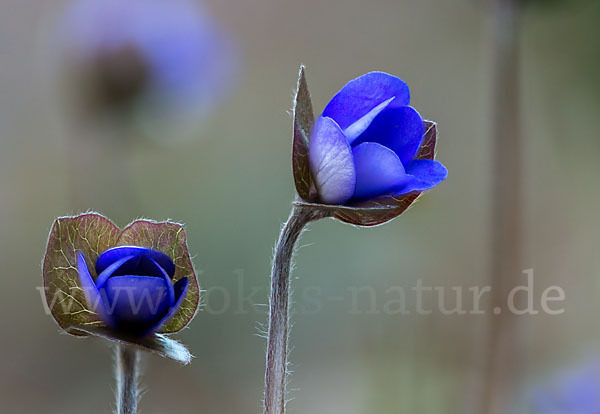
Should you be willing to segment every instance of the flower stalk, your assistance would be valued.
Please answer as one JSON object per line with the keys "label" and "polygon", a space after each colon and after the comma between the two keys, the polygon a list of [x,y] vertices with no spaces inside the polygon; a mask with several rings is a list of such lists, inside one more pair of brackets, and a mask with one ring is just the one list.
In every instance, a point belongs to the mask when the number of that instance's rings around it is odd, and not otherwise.
{"label": "flower stalk", "polygon": [[[136,414],[139,395],[139,351],[149,351],[183,364],[191,363],[191,355],[185,346],[167,336],[184,328],[193,319],[198,307],[200,291],[188,251],[185,231],[179,223],[136,220],[122,230],[108,219],[96,213],[86,213],[77,216],[56,218],[50,232],[42,269],[46,304],[56,323],[67,333],[77,336],[93,336],[111,341],[115,346],[116,414]],[[69,299],[68,305],[62,306]]]}
{"label": "flower stalk", "polygon": [[269,321],[266,362],[264,401],[264,414],[283,414],[285,410],[289,323],[291,265],[296,244],[302,232],[308,223],[328,216],[328,212],[314,209],[303,206],[294,206],[288,219],[279,237],[276,247],[272,266]]}
{"label": "flower stalk", "polygon": [[350,224],[367,227],[386,223],[403,213],[422,192],[436,186],[446,178],[448,170],[435,157],[437,130],[435,123],[423,120],[416,110],[409,106],[410,96],[408,85],[399,78],[383,72],[370,72],[347,83],[330,101],[319,118],[315,121],[304,69],[301,65],[294,104],[293,119],[292,171],[298,197],[276,245],[272,268],[264,395],[264,414],[285,414],[290,300],[290,273],[295,246],[305,226],[312,221],[328,217]]}
{"label": "flower stalk", "polygon": [[139,371],[139,352],[131,346],[125,345],[116,345],[116,369],[115,373],[116,377],[117,387],[116,395],[117,399],[116,403],[117,407],[116,414],[136,414],[139,397],[139,389],[138,385]]}

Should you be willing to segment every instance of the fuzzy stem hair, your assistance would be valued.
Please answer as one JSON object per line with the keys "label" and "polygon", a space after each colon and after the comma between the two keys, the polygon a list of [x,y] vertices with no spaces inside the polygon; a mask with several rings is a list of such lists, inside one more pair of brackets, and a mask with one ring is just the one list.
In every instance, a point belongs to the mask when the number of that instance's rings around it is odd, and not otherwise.
{"label": "fuzzy stem hair", "polygon": [[117,399],[116,404],[117,405],[116,414],[136,414],[139,397],[139,388],[138,384],[139,374],[139,352],[130,346],[124,345],[116,345],[116,368],[115,372],[117,385],[116,396]]}
{"label": "fuzzy stem hair", "polygon": [[327,213],[306,207],[295,206],[283,228],[276,246],[272,266],[268,332],[265,379],[264,402],[264,414],[284,414],[286,399],[286,381],[287,373],[290,299],[290,281],[292,261],[296,243],[305,227],[310,222],[327,216]]}

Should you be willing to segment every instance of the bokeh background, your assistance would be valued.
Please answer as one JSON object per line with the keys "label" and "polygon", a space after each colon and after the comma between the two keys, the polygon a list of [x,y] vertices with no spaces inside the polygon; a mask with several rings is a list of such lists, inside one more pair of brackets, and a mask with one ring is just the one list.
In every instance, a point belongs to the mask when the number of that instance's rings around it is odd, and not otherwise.
{"label": "bokeh background", "polygon": [[[0,0],[0,262],[2,266],[0,297],[0,411],[7,413],[110,413],[113,399],[112,352],[106,342],[62,336],[40,302],[41,262],[48,232],[55,217],[90,210],[100,211],[122,226],[139,216],[184,222],[206,304],[189,328],[179,335],[197,358],[187,368],[154,356],[145,357],[144,394],[140,410],[145,413],[260,413],[265,343],[259,326],[266,321],[267,288],[272,249],[294,195],[290,163],[291,139],[291,104],[299,64],[305,64],[316,113],[346,81],[373,69],[400,75],[411,86],[414,108],[440,125],[438,157],[449,169],[449,178],[398,219],[375,229],[359,229],[329,220],[314,223],[302,239],[294,273],[295,303],[289,413],[476,413],[483,380],[487,315],[415,315],[414,295],[407,295],[408,316],[382,312],[397,285],[409,292],[419,278],[427,286],[468,288],[490,284],[492,64],[491,9],[480,0],[376,0],[232,1],[202,0],[207,13],[237,46],[230,91],[196,126],[193,139],[168,141],[170,136],[178,136],[177,125],[161,125],[161,142],[136,129],[79,120],[64,97],[80,86],[61,76],[55,26],[72,0],[40,1]],[[534,269],[536,307],[543,289],[554,284],[565,289],[564,313],[556,316],[541,314],[519,317],[519,368],[516,395],[506,413],[532,413],[530,390],[600,354],[599,295],[600,195],[598,191],[600,144],[596,123],[600,115],[600,25],[600,1],[532,2],[522,11],[520,97],[523,125],[523,267]],[[357,313],[351,292],[353,288],[371,288],[375,301],[361,294]]]}

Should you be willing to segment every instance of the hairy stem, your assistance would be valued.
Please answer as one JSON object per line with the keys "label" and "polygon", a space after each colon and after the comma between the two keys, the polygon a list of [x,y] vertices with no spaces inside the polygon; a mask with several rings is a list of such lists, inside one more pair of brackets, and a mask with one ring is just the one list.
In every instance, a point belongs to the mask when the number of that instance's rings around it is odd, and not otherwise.
{"label": "hairy stem", "polygon": [[516,386],[518,363],[516,356],[518,349],[518,329],[515,316],[503,308],[509,291],[520,282],[521,274],[521,167],[521,140],[519,122],[519,20],[520,0],[492,0],[493,26],[493,61],[494,71],[493,134],[492,245],[491,260],[492,310],[499,310],[499,315],[490,315],[489,324],[486,369],[481,413],[500,414],[512,411],[508,404],[514,400],[513,391]]}
{"label": "hairy stem", "polygon": [[131,347],[126,345],[117,345],[116,350],[116,360],[117,400],[117,407],[116,414],[135,414],[137,411],[137,406],[139,394],[138,383],[138,375],[139,355],[138,351]]}
{"label": "hairy stem", "polygon": [[269,321],[266,362],[264,401],[264,414],[283,414],[285,410],[286,386],[289,322],[289,313],[290,279],[292,260],[296,242],[306,225],[310,222],[327,216],[327,213],[304,207],[294,206],[288,220],[283,228],[276,246],[272,267]]}

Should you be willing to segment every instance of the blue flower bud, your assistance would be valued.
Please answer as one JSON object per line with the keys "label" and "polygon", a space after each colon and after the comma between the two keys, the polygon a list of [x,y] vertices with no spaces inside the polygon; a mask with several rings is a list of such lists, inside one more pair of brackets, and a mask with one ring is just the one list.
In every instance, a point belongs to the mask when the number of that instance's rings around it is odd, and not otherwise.
{"label": "blue flower bud", "polygon": [[95,281],[91,276],[85,257],[80,251],[77,256],[77,264],[79,279],[86,295],[89,307],[97,312],[106,324],[113,329],[135,336],[145,336],[155,332],[177,312],[187,291],[189,278],[185,277],[173,283],[172,278],[175,271],[175,267],[170,257],[160,252],[148,248],[135,246],[122,246],[107,250],[98,257],[95,266],[97,276]]}
{"label": "blue flower bud", "polygon": [[320,201],[326,204],[345,204],[349,202],[366,200],[383,195],[400,195],[433,188],[447,177],[447,169],[439,161],[415,159],[422,144],[425,131],[423,120],[416,110],[409,106],[410,96],[408,87],[400,78],[381,72],[372,72],[348,82],[330,101],[315,124],[310,136],[309,153],[309,163]]}
{"label": "blue flower bud", "polygon": [[326,215],[354,225],[371,226],[384,223],[400,215],[416,200],[423,191],[433,188],[447,178],[447,169],[439,162],[434,160],[437,137],[437,128],[434,122],[423,120],[418,112],[410,106],[410,92],[405,82],[394,76],[381,72],[370,72],[347,83],[330,101],[319,118],[315,122],[303,66],[300,73],[294,107],[294,131],[292,165],[295,183],[299,198],[295,204],[320,210]]}
{"label": "blue flower bud", "polygon": [[47,309],[59,326],[67,333],[78,336],[94,336],[143,348],[182,363],[189,363],[191,356],[184,346],[166,336],[179,331],[190,323],[198,309],[200,290],[188,251],[185,232],[181,224],[167,221],[136,220],[122,230],[105,217],[95,213],[87,213],[76,216],[58,218],[52,226],[43,263],[43,282]]}

